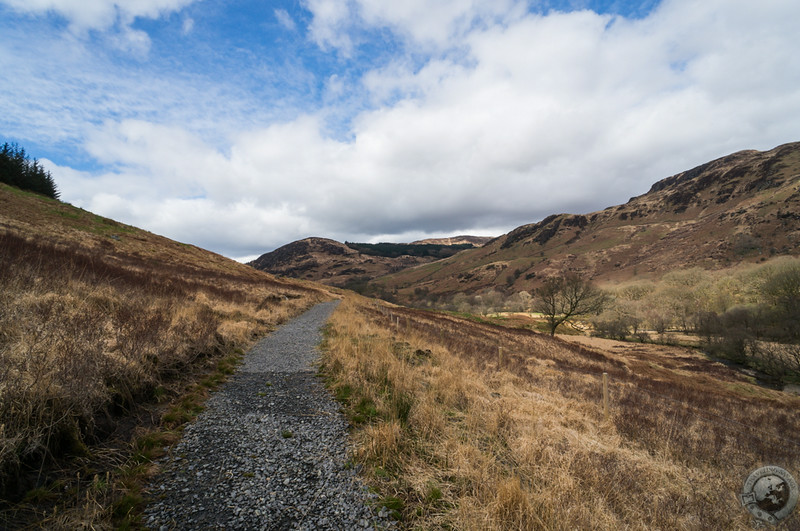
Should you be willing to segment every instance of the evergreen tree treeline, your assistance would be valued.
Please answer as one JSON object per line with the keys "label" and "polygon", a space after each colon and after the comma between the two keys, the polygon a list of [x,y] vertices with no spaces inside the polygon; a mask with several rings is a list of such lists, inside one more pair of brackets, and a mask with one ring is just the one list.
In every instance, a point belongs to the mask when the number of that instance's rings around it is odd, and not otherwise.
{"label": "evergreen tree treeline", "polygon": [[30,160],[24,149],[16,144],[4,143],[0,149],[0,181],[10,185],[55,199],[59,198],[60,194],[50,173],[43,168],[36,159]]}

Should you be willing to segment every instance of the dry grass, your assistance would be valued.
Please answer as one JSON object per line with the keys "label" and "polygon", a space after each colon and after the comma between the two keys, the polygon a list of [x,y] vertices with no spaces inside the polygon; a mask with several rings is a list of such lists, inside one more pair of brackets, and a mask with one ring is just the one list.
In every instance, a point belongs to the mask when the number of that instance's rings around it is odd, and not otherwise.
{"label": "dry grass", "polygon": [[[10,192],[7,186],[0,188],[0,336],[0,527],[41,526],[49,528],[102,528],[125,521],[141,500],[138,484],[152,466],[150,461],[160,447],[178,438],[175,430],[199,411],[208,390],[219,384],[253,340],[329,295],[305,283],[284,281],[190,246],[185,246],[59,203]],[[123,238],[111,239],[104,231],[107,226]]]}
{"label": "dry grass", "polygon": [[[444,315],[393,307],[353,297],[346,300],[333,316],[328,335],[324,369],[337,396],[344,401],[357,427],[355,456],[388,507],[395,509],[412,528],[505,529],[750,529],[750,520],[736,498],[748,473],[765,463],[783,466],[796,474],[800,471],[800,399],[754,386],[733,372],[689,353],[681,359],[653,355],[627,358],[597,352],[534,333],[471,322]],[[611,374],[612,414],[607,422],[602,414],[601,372]],[[502,367],[497,351],[503,346]],[[788,525],[798,526],[797,515]]]}

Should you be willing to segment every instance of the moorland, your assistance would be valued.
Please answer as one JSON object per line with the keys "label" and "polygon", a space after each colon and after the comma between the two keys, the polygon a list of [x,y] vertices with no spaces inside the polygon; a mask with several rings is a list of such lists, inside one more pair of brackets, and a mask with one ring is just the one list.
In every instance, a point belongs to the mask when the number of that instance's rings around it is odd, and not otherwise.
{"label": "moorland", "polygon": [[[403,528],[479,529],[750,529],[752,521],[737,497],[747,476],[753,469],[772,463],[800,476],[800,397],[774,385],[793,380],[798,298],[796,201],[800,196],[797,144],[767,152],[743,152],[657,183],[649,193],[593,216],[559,215],[519,229],[479,247],[364,282],[362,291],[392,299],[382,300],[314,282],[271,275],[191,245],[179,243],[18,188],[0,184],[0,478],[2,527],[79,528],[137,528],[158,457],[170,448],[255,339],[321,300],[342,299],[325,332],[320,374],[352,423],[353,462]],[[543,279],[569,271],[601,286],[609,298],[603,313],[564,324],[555,335],[540,332],[532,314]],[[626,341],[578,336],[584,329]],[[738,354],[746,359],[724,363],[714,354]],[[676,345],[688,333],[702,348]],[[797,513],[782,525],[790,529],[799,526]]]}

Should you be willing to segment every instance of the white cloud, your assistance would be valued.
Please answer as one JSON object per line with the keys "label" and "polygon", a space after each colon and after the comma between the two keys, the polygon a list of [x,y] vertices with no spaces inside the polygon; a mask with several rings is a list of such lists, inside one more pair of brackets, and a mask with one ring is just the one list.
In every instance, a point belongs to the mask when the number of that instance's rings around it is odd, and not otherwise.
{"label": "white cloud", "polygon": [[68,20],[73,27],[78,30],[95,29],[103,30],[112,26],[118,19],[127,25],[137,17],[152,18],[157,18],[166,13],[178,11],[196,0],[140,0],[124,2],[117,0],[0,0],[4,4],[19,12],[39,15],[50,12],[56,13]]}
{"label": "white cloud", "polygon": [[387,2],[380,0],[306,0],[305,5],[313,16],[309,31],[313,40],[322,47],[333,47],[348,56],[353,52],[354,42],[353,37],[360,29],[375,28],[388,28],[414,46],[443,49],[459,45],[458,40],[476,28],[488,26],[518,17],[524,12],[525,3],[517,0],[494,0],[490,2],[478,0],[441,0],[434,2],[423,0],[408,0],[401,2]]}
{"label": "white cloud", "polygon": [[[755,5],[741,0],[667,0],[647,18],[634,20],[586,12],[525,14],[509,2],[442,2],[433,7],[418,0],[381,6],[371,0],[307,0],[314,17],[308,31],[319,46],[355,56],[363,28],[388,28],[407,41],[414,54],[425,48],[430,54],[421,66],[404,55],[364,75],[356,88],[347,76],[329,73],[317,80],[325,93],[323,110],[295,112],[294,118],[241,125],[244,112],[233,112],[235,98],[212,98],[215,87],[197,87],[197,121],[208,112],[210,136],[180,114],[163,113],[189,83],[151,92],[161,105],[135,119],[109,119],[86,135],[85,150],[109,169],[96,176],[77,174],[64,167],[53,171],[65,200],[166,235],[239,257],[259,253],[305,236],[316,235],[345,239],[417,239],[423,235],[467,232],[493,234],[556,212],[585,212],[618,203],[647,190],[654,181],[739,149],[766,149],[797,138],[800,103],[800,56],[796,54],[794,21],[800,20],[800,2],[772,0]],[[326,136],[326,121],[349,90],[364,90],[372,105],[352,116],[346,141]]]}
{"label": "white cloud", "polygon": [[1,0],[4,4],[19,12],[38,15],[50,12],[54,12],[69,20],[74,27],[79,29],[96,28],[104,29],[114,24],[117,17],[117,8],[114,1],[99,0]]}
{"label": "white cloud", "polygon": [[279,23],[286,29],[290,31],[296,31],[296,24],[294,20],[285,9],[275,9],[274,14]]}
{"label": "white cloud", "polygon": [[[71,149],[77,149],[97,124],[112,118],[117,120],[130,118],[187,129],[208,139],[218,139],[274,118],[275,114],[290,112],[278,96],[272,106],[266,105],[246,87],[247,72],[224,70],[225,75],[210,70],[206,73],[194,73],[174,68],[152,69],[147,59],[137,61],[134,65],[119,60],[115,48],[126,44],[132,53],[140,45],[138,54],[145,55],[150,38],[131,29],[131,40],[125,41],[125,30],[117,33],[108,32],[90,39],[63,32],[40,32],[34,40],[29,37],[36,24],[31,22],[0,28],[0,71],[14,74],[0,77],[0,101],[4,102],[0,119],[0,134],[27,142],[34,139],[42,145],[71,144]],[[181,64],[187,65],[198,57],[178,55]],[[150,50],[153,55],[163,54],[163,50]]]}
{"label": "white cloud", "polygon": [[381,0],[356,0],[357,9],[360,15],[368,25],[389,27],[414,42],[442,47],[457,44],[456,40],[473,31],[476,27],[489,26],[520,15],[524,9],[524,3],[512,0],[497,0],[490,2],[475,0],[445,0],[434,2],[423,0],[409,0],[401,2],[385,2]]}
{"label": "white cloud", "polygon": [[193,31],[195,22],[194,23],[194,19],[188,17],[183,20],[182,27],[182,32],[184,35],[188,35]]}
{"label": "white cloud", "polygon": [[138,194],[143,198],[170,197],[182,198],[203,197],[212,197],[215,201],[226,204],[236,201],[246,193],[247,187],[240,177],[240,172],[222,155],[182,127],[160,125],[138,120],[127,120],[120,122],[109,122],[89,135],[86,146],[87,151],[98,161],[119,166],[123,174],[129,172],[132,176],[124,180],[139,183],[140,190]]}
{"label": "white cloud", "polygon": [[350,56],[353,50],[354,44],[349,31],[352,27],[354,14],[347,0],[305,0],[304,6],[314,15],[308,29],[312,40],[323,49],[333,48],[338,50],[345,56]]}
{"label": "white cloud", "polygon": [[146,57],[151,47],[151,41],[149,35],[145,32],[140,30],[136,30],[129,27],[125,27],[120,32],[113,35],[110,40],[113,47],[122,51],[140,58]]}

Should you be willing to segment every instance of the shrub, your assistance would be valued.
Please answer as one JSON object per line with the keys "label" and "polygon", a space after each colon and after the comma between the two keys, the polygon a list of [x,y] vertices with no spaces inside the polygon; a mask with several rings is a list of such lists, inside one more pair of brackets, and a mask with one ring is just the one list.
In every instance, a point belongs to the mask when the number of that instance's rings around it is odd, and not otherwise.
{"label": "shrub", "polygon": [[623,316],[619,316],[607,319],[597,319],[593,321],[594,330],[593,335],[606,338],[624,340],[631,332],[633,327],[630,323],[630,320]]}

